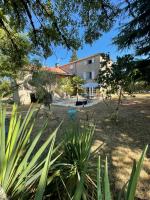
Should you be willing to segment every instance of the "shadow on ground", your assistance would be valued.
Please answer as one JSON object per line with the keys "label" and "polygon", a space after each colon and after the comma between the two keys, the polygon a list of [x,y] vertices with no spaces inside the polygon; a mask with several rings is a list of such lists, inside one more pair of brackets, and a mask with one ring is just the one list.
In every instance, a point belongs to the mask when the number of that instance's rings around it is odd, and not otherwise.
{"label": "shadow on ground", "polygon": [[[122,186],[126,183],[130,175],[133,162],[134,159],[138,160],[145,145],[150,143],[150,95],[144,98],[138,97],[124,101],[121,110],[119,120],[117,124],[109,120],[104,113],[104,108],[101,103],[100,105],[92,109],[96,110],[95,111],[96,129],[94,146],[95,148],[102,143],[105,143],[100,151],[100,154],[107,155],[109,159],[110,163],[109,168],[110,166],[111,178],[111,184],[112,190],[114,187],[114,194],[116,190],[120,190]],[[150,199],[150,146],[145,159],[143,168],[141,174],[140,179],[137,190],[137,194],[136,196],[140,199]]]}
{"label": "shadow on ground", "polygon": [[[113,193],[112,195],[115,196],[116,191],[120,190],[121,187],[125,184],[129,177],[134,159],[138,160],[145,145],[150,143],[150,94],[141,95],[136,96],[135,98],[128,98],[123,101],[120,112],[119,121],[117,124],[109,120],[107,116],[107,110],[103,102],[88,108],[78,108],[77,117],[78,120],[83,122],[88,120],[94,122],[96,125],[93,146],[93,150],[100,146],[99,154],[104,158],[107,154],[109,163],[111,182],[111,186]],[[67,107],[53,106],[52,108],[52,112],[40,112],[37,119],[36,127],[34,129],[33,138],[37,131],[43,125],[46,120],[48,120],[48,126],[42,138],[41,143],[46,140],[47,136],[55,129],[62,120],[64,120],[64,123],[60,129],[57,137],[57,143],[62,140],[62,136],[64,128],[69,122],[67,114]],[[141,174],[136,196],[140,199],[150,199],[150,145],[147,154]],[[24,106],[22,110],[26,109]]]}

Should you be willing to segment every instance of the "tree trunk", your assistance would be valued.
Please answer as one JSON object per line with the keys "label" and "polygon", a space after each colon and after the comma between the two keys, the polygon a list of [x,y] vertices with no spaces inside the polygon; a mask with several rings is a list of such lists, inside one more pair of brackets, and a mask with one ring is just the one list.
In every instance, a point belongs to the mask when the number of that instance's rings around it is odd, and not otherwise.
{"label": "tree trunk", "polygon": [[117,122],[118,121],[119,111],[121,102],[122,94],[122,88],[120,88],[119,95],[119,96],[116,109],[115,114],[115,121]]}
{"label": "tree trunk", "polygon": [[77,92],[76,97],[77,95],[77,102],[79,100],[79,96],[78,89],[78,84],[77,87]]}
{"label": "tree trunk", "polygon": [[19,92],[18,88],[17,81],[14,79],[11,84],[12,84],[13,89],[14,87],[13,94],[13,99],[15,103],[20,104],[20,99]]}

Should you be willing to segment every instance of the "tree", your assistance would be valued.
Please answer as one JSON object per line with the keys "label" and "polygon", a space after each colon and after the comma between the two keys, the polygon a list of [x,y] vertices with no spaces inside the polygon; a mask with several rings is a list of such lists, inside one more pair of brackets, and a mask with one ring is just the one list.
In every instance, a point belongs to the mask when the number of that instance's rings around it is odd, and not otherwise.
{"label": "tree", "polygon": [[116,39],[116,42],[120,48],[130,47],[132,45],[136,47],[136,51],[137,55],[143,55],[141,54],[149,55],[150,49],[150,32],[149,28],[150,24],[150,14],[149,16],[150,11],[150,7],[146,5],[149,5],[149,1],[147,0],[142,1],[142,2],[139,0],[132,0],[131,2],[127,1],[126,0],[127,4],[125,8],[125,11],[127,11],[131,18],[129,19],[132,19],[123,26],[121,31]]}
{"label": "tree", "polygon": [[[0,52],[3,51],[3,57],[1,66],[1,70],[3,67],[3,72],[15,76],[20,69],[21,66],[26,66],[28,61],[27,56],[32,47],[33,52],[37,52],[45,57],[51,56],[53,46],[57,46],[61,45],[69,49],[73,49],[77,50],[84,42],[91,44],[95,40],[99,38],[102,34],[110,29],[118,12],[118,8],[108,0],[104,0],[93,2],[89,1],[74,1],[64,0],[48,1],[40,0],[34,1],[30,0],[26,1],[24,0],[8,1],[0,1],[0,28],[5,36],[6,40],[4,41],[9,45],[0,45]],[[26,40],[18,33],[26,33],[28,38],[26,44]],[[2,38],[0,42],[3,42]],[[29,42],[31,44],[28,46]],[[7,62],[7,65],[4,63]]]}
{"label": "tree", "polygon": [[[3,29],[0,29],[0,76],[2,77],[6,76],[7,77],[17,77],[18,71],[26,65],[26,67],[29,63],[28,55],[31,50],[31,48],[30,43],[25,35],[13,32],[13,39],[17,45],[18,49],[16,53],[16,51],[13,47],[13,45],[11,41],[8,36]],[[19,56],[19,57],[17,56],[18,54]]]}
{"label": "tree", "polygon": [[67,94],[72,95],[76,95],[77,97],[77,101],[78,99],[79,92],[80,94],[83,90],[81,86],[84,82],[84,81],[81,77],[77,76],[73,76],[75,77],[70,77],[62,78],[59,82],[59,86],[62,90],[64,92]]}
{"label": "tree", "polygon": [[114,43],[118,45],[119,49],[130,48],[131,46],[135,47],[136,53],[136,55],[143,55],[150,56],[150,11],[149,0],[125,0],[126,3],[124,8],[123,11],[124,12],[125,11],[128,17],[128,22],[126,22],[122,27],[121,25],[121,30],[117,37],[114,39]]}
{"label": "tree", "polygon": [[[0,79],[4,81],[0,81],[0,88],[2,88],[4,93],[3,94],[4,96],[8,95],[14,91],[18,93],[17,91],[19,86],[17,82],[17,79],[21,77],[21,79],[22,79],[29,69],[30,62],[28,56],[32,49],[31,44],[25,34],[16,33],[14,30],[13,35],[13,40],[17,45],[17,50],[13,47],[13,43],[12,42],[4,30],[0,28]],[[10,30],[9,26],[8,29]],[[8,88],[9,85],[9,90]]]}
{"label": "tree", "polygon": [[37,70],[38,69],[42,67],[42,65],[39,59],[35,58],[31,60],[30,63],[34,68],[35,66]]}
{"label": "tree", "polygon": [[72,55],[70,59],[70,63],[71,62],[78,60],[77,54],[75,50],[73,50]]}
{"label": "tree", "polygon": [[[113,63],[112,66],[108,66],[103,63],[103,64],[99,70],[98,78],[97,78],[99,83],[100,83],[103,90],[103,99],[106,104],[110,109],[111,107],[110,113],[111,111],[111,118],[115,119],[116,120],[118,119],[118,115],[121,102],[122,102],[122,98],[124,95],[126,93],[130,95],[133,93],[133,86],[135,82],[137,79],[136,78],[139,72],[140,71],[136,68],[136,64],[132,55],[126,55],[122,57],[117,57],[117,59],[116,63]],[[114,110],[114,105],[112,109],[111,99],[113,94],[116,94],[118,97],[117,104]]]}
{"label": "tree", "polygon": [[10,81],[6,80],[5,80],[1,78],[0,83],[0,98],[2,98],[10,94],[11,94],[11,88]]}
{"label": "tree", "polygon": [[35,71],[33,71],[32,80],[28,83],[30,84],[34,87],[36,92],[36,96],[38,100],[38,102],[43,102],[44,104],[49,106],[50,109],[50,105],[52,102],[53,93],[56,86],[56,75],[54,73],[46,71],[42,71],[42,68],[41,70]]}
{"label": "tree", "polygon": [[142,80],[140,81],[145,81],[149,86],[150,84],[150,59],[139,59],[135,61],[136,64],[136,68],[140,71],[139,77],[138,75],[138,79]]}
{"label": "tree", "polygon": [[74,92],[72,93],[76,94],[77,98],[77,102],[78,101],[78,97],[80,92],[83,91],[82,87],[81,86],[84,82],[84,80],[80,77],[78,76],[74,76],[71,81],[72,83],[73,88]]}
{"label": "tree", "polygon": [[5,0],[0,2],[0,26],[5,32],[11,40],[14,47],[17,52],[17,45],[14,40],[12,31],[8,29],[7,25],[8,23],[8,18],[11,25],[12,30],[16,30],[18,32],[22,31],[23,32],[25,31],[29,33],[29,37],[33,44],[34,48],[37,48],[41,55],[47,57],[52,54],[52,47],[55,46],[62,45],[70,49],[78,49],[81,45],[83,41],[90,44],[101,36],[103,32],[109,31],[112,26],[114,21],[114,17],[118,14],[118,7],[109,0],[91,1],[92,0],[82,1],[58,0],[54,1],[50,1],[38,0],[34,1],[30,0],[27,1],[23,0],[13,0],[5,1]]}
{"label": "tree", "polygon": [[73,94],[73,88],[71,80],[71,78],[67,77],[65,78],[60,79],[59,84],[59,89],[60,87],[62,91],[66,93],[67,96],[68,94],[71,95]]}
{"label": "tree", "polygon": [[[6,91],[8,91],[8,86],[9,84],[9,92],[4,91],[4,95],[5,95],[9,94],[15,91],[19,98],[18,92],[18,88],[23,84],[26,77],[27,76],[32,73],[32,69],[36,66],[36,69],[40,67],[41,67],[41,65],[40,61],[35,58],[33,59],[29,58],[39,54],[38,53],[32,46],[31,43],[27,35],[28,34],[18,33],[10,28],[10,20],[9,20],[7,25],[7,29],[12,32],[12,36],[11,40],[10,38],[6,32],[1,28],[0,29],[0,78],[5,81],[5,85],[1,80],[0,84],[0,88],[1,86],[4,90],[4,86],[6,86]],[[12,43],[15,43],[17,49],[14,48],[14,44]],[[18,80],[22,80],[20,82],[18,85]],[[6,83],[6,78],[8,83],[7,85]]]}

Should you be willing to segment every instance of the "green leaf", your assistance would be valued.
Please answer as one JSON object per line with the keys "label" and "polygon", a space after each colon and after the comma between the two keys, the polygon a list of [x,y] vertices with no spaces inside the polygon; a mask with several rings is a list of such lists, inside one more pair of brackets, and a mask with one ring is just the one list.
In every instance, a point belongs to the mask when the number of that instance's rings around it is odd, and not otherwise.
{"label": "green leaf", "polygon": [[[59,127],[52,133],[40,148],[36,152],[35,149],[36,145],[40,138],[47,124],[46,124],[40,129],[38,135],[37,133],[35,137],[31,143],[29,143],[30,137],[35,121],[35,116],[33,116],[35,108],[30,108],[22,122],[21,116],[18,115],[17,106],[14,104],[10,120],[9,130],[7,135],[5,138],[5,122],[6,112],[4,107],[0,111],[0,163],[0,185],[9,196],[12,199],[18,199],[18,196],[21,200],[25,192],[27,192],[31,187],[39,178],[42,172],[42,168],[46,165],[48,161],[48,169],[55,162],[58,156],[51,160],[51,156],[57,149],[59,145],[55,148],[53,148],[56,135],[56,133]],[[48,153],[49,159],[44,153],[45,151],[48,146],[51,146],[49,155]],[[44,161],[46,164],[44,166]]]}
{"label": "green leaf", "polygon": [[[77,185],[73,199],[74,200],[80,200],[83,194],[84,188],[84,175],[82,175],[82,176],[78,178],[78,182]],[[78,176],[80,176],[79,173]]]}
{"label": "green leaf", "polygon": [[38,160],[42,155],[46,148],[50,143],[53,139],[53,138],[56,133],[58,129],[58,127],[49,137],[45,142],[39,149],[35,154],[31,160],[28,164],[26,168],[24,170],[20,176],[20,177],[16,185],[15,184],[15,189],[17,189],[17,188],[28,174],[30,173],[36,164]]}
{"label": "green leaf", "polygon": [[3,178],[3,171],[5,168],[6,163],[5,158],[5,147],[6,149],[5,140],[5,133],[6,135],[5,130],[5,125],[6,111],[4,107],[4,109],[0,108],[0,185]]}
{"label": "green leaf", "polygon": [[101,177],[101,169],[100,156],[98,157],[97,170],[97,200],[102,200],[102,196],[101,185],[101,181],[100,183]]}
{"label": "green leaf", "polygon": [[131,185],[136,171],[136,165],[137,167],[136,160],[134,160],[133,163],[133,165],[130,177],[128,184],[127,191],[125,195],[125,199],[128,199],[129,194],[131,189]]}
{"label": "green leaf", "polygon": [[12,185],[18,176],[20,173],[21,175],[22,170],[26,167],[27,163],[27,162],[33,151],[43,132],[47,124],[47,122],[46,122],[42,129],[41,129],[33,141],[26,153],[22,161],[18,167],[12,180],[11,179],[11,184],[10,182],[9,187],[12,186]]}
{"label": "green leaf", "polygon": [[109,179],[108,174],[108,169],[107,156],[105,162],[104,177],[104,192],[105,200],[111,200],[110,187]]}
{"label": "green leaf", "polygon": [[52,142],[47,156],[45,164],[43,168],[39,184],[37,190],[35,197],[35,200],[42,200],[43,198],[43,196],[47,182],[47,178],[48,172],[50,166],[49,165],[51,158],[53,149],[56,136],[56,131],[55,134],[53,136]]}
{"label": "green leaf", "polygon": [[140,174],[144,159],[145,156],[148,148],[148,146],[147,144],[143,151],[141,156],[140,159],[137,164],[136,168],[135,170],[135,166],[133,166],[134,170],[133,168],[132,171],[129,183],[127,190],[127,200],[134,200],[136,189],[138,181]]}

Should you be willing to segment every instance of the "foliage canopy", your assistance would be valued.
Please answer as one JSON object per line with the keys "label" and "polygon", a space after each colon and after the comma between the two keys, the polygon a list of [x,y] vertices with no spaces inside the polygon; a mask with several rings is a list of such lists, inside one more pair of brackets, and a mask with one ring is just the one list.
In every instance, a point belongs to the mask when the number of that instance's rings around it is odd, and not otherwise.
{"label": "foliage canopy", "polygon": [[3,77],[5,76],[13,78],[17,76],[18,72],[18,70],[22,68],[25,65],[29,65],[28,54],[31,50],[31,48],[30,43],[25,35],[13,32],[13,40],[17,46],[17,52],[16,54],[16,50],[13,46],[13,44],[12,42],[4,30],[0,28],[0,76]]}
{"label": "foliage canopy", "polygon": [[126,6],[124,7],[123,12],[125,11],[127,13],[125,14],[131,17],[127,17],[128,21],[122,26],[119,34],[114,40],[114,42],[118,45],[119,49],[123,49],[127,47],[130,48],[131,46],[135,47],[137,56],[138,55],[145,55],[150,56],[150,7],[149,0],[128,0],[124,2],[126,2]]}
{"label": "foliage canopy", "polygon": [[[7,18],[9,18],[9,22],[12,29],[18,32],[25,31],[29,32],[29,37],[33,44],[38,50],[42,54],[46,57],[52,54],[52,47],[58,45],[62,45],[68,48],[78,49],[84,39],[85,43],[86,42],[91,44],[94,40],[98,39],[102,34],[104,32],[108,31],[112,26],[114,19],[118,12],[118,8],[109,0],[91,1],[89,0],[85,1],[81,1],[59,0],[53,1],[35,0],[37,1],[27,0],[29,1],[22,0],[12,1],[14,0],[6,1],[5,0],[0,2],[0,26],[5,32],[11,40],[15,48],[17,46],[13,38],[13,34],[7,27],[8,22]],[[78,34],[81,29],[83,34]]]}
{"label": "foliage canopy", "polygon": [[[129,55],[126,55],[122,57],[117,57],[117,61],[110,66],[107,66],[106,61],[103,62],[101,68],[100,66],[98,77],[97,79],[98,81],[101,85],[101,87],[104,93],[104,101],[109,108],[111,108],[111,118],[117,120],[118,117],[119,107],[122,101],[122,97],[124,96],[124,93],[131,94],[133,93],[133,87],[135,82],[139,76],[140,72],[139,71],[136,67],[136,63],[134,60],[133,56]],[[118,101],[116,106],[115,109],[112,110],[111,99],[113,94],[117,95],[118,97]],[[105,99],[109,101],[106,103]]]}

